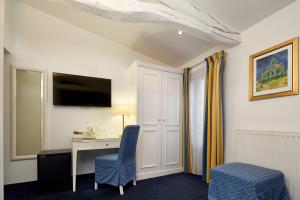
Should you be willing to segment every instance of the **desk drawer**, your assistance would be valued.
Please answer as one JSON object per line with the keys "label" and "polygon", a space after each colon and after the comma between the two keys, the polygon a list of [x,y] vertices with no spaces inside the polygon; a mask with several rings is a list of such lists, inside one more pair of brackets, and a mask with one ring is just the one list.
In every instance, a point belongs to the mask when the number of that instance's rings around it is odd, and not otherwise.
{"label": "desk drawer", "polygon": [[120,146],[120,141],[94,141],[94,148],[97,149],[115,148],[119,148]]}
{"label": "desk drawer", "polygon": [[93,149],[93,145],[94,147],[93,143],[95,142],[88,140],[84,141],[81,141],[76,143],[77,149],[82,150],[89,149]]}

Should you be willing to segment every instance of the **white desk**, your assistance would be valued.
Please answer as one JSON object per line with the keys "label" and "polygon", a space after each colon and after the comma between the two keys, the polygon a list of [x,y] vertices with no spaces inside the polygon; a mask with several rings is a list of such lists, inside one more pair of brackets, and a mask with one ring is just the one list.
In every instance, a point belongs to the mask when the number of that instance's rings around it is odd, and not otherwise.
{"label": "white desk", "polygon": [[73,192],[77,191],[76,190],[76,185],[77,165],[77,155],[78,151],[95,150],[100,149],[104,149],[119,148],[120,146],[120,144],[121,138],[116,138],[118,137],[112,138],[108,138],[98,137],[95,139],[82,139],[80,138],[72,139],[72,165],[73,185]]}

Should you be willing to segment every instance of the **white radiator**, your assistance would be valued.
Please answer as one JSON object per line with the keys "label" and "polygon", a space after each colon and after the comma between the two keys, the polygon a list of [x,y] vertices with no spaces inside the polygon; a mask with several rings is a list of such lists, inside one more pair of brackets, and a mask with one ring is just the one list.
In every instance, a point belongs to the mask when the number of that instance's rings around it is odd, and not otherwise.
{"label": "white radiator", "polygon": [[236,157],[237,161],[252,164],[282,171],[284,173],[285,177],[286,184],[288,188],[289,193],[292,200],[300,200],[300,133],[294,132],[267,131],[247,130],[237,130],[236,133],[237,146]]}

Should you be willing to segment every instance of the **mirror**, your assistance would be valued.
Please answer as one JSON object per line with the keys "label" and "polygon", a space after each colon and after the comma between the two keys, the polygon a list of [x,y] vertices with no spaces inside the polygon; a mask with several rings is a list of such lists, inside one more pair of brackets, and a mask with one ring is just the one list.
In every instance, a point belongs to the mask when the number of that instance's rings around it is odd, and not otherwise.
{"label": "mirror", "polygon": [[44,145],[45,123],[46,93],[46,89],[45,72],[39,70],[16,67],[12,67],[12,92],[12,143],[11,148],[12,160],[35,159],[37,154],[43,149]]}

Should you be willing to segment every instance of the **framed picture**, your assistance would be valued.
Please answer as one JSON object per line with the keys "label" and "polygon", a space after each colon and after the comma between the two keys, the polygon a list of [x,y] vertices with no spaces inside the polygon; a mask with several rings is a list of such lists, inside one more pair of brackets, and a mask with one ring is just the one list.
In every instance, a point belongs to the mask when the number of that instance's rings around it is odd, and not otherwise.
{"label": "framed picture", "polygon": [[294,95],[298,95],[298,51],[299,41],[298,37],[297,37],[257,53],[250,56],[249,61],[250,68],[249,79],[249,101],[285,96]]}

